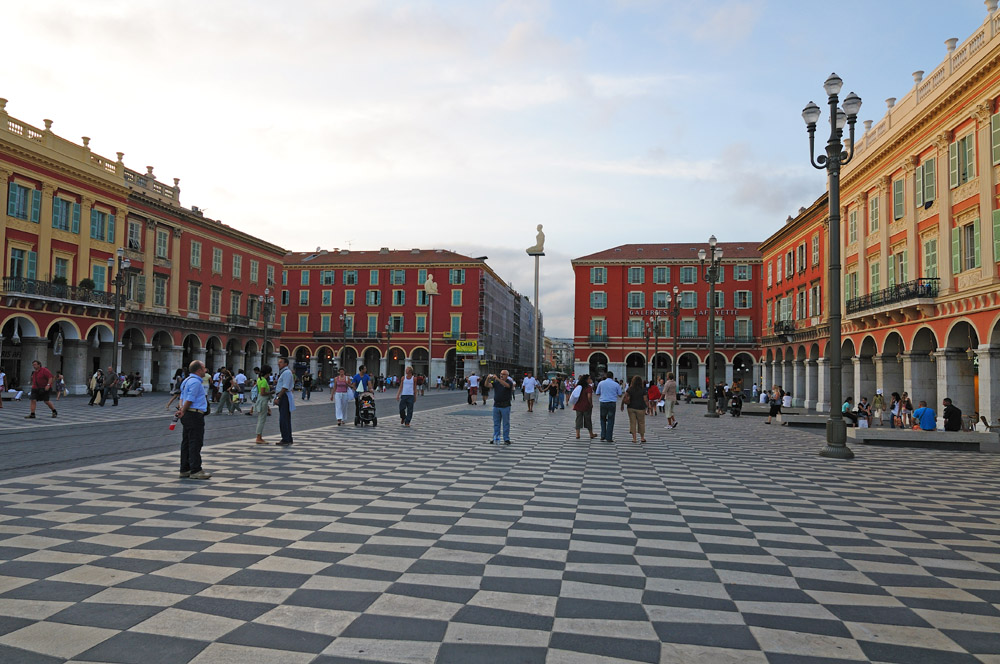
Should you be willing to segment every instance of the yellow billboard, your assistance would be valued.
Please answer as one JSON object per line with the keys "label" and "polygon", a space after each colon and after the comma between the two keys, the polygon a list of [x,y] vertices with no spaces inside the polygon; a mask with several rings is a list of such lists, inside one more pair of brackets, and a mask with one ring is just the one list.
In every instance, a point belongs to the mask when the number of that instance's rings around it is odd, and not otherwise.
{"label": "yellow billboard", "polygon": [[456,352],[460,354],[478,354],[478,340],[458,340],[456,343]]}

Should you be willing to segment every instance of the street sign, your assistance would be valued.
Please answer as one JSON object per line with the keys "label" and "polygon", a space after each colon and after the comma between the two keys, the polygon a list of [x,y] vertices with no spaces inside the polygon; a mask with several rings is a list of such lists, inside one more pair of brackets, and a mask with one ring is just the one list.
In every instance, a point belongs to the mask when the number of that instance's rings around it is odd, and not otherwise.
{"label": "street sign", "polygon": [[456,352],[460,354],[477,354],[478,348],[478,340],[458,340],[456,343]]}

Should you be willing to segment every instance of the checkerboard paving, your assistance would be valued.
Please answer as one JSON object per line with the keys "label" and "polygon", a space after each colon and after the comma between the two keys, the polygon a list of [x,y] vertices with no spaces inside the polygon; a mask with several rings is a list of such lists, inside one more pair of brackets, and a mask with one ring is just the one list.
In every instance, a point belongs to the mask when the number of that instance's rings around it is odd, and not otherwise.
{"label": "checkerboard paving", "polygon": [[865,447],[851,463],[821,459],[819,434],[763,425],[763,418],[706,420],[700,407],[679,407],[680,428],[666,431],[663,418],[649,418],[646,445],[632,445],[619,414],[615,445],[573,437],[571,411],[525,413],[519,401],[514,407],[511,447],[490,445],[489,408],[463,405],[415,415],[413,428],[403,429],[384,405],[378,428],[330,427],[299,433],[291,449],[236,443],[209,447],[205,465],[216,474],[208,483],[177,479],[175,454],[0,482],[0,662],[343,664],[349,662],[606,664],[620,662],[817,664],[831,662],[1000,662],[1000,459],[976,453]]}

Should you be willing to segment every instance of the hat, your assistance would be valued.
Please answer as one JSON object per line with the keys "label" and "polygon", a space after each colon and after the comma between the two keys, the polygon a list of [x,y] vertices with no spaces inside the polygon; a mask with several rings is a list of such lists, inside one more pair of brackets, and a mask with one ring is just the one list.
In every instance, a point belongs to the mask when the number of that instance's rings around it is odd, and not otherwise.
{"label": "hat", "polygon": [[879,387],[876,391],[877,394],[880,395],[883,393],[882,389],[880,388]]}

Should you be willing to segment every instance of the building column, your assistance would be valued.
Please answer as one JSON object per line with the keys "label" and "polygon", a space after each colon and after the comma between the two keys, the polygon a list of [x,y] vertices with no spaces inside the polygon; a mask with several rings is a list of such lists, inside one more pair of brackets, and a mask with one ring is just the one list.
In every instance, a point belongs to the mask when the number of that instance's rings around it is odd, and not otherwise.
{"label": "building column", "polygon": [[995,263],[1000,257],[994,256],[994,240],[992,214],[996,207],[993,157],[993,142],[991,128],[992,102],[985,102],[978,105],[973,112],[977,125],[976,137],[977,175],[979,184],[981,251],[982,278],[993,283],[998,282]]}
{"label": "building column", "polygon": [[794,368],[792,360],[786,360],[783,364],[781,387],[787,392],[792,392],[794,398],[795,394],[792,391],[794,387]]}
{"label": "building column", "polygon": [[830,396],[829,392],[830,378],[830,366],[828,358],[822,357],[816,360],[818,378],[817,379],[816,406],[815,404],[816,413],[822,413],[829,412],[829,402]]}
{"label": "building column", "polygon": [[[446,361],[442,358],[434,358],[430,360],[430,372],[429,379],[432,385],[436,387],[438,376],[445,377],[446,369]],[[517,381],[519,387],[523,378],[518,375]]]}
{"label": "building column", "polygon": [[707,363],[703,362],[699,362],[698,367],[698,378],[697,389],[706,390],[707,370]]}
{"label": "building column", "polygon": [[951,349],[940,349],[935,353],[937,374],[937,398],[933,401],[925,397],[911,394],[911,399],[925,400],[940,416],[942,408],[940,401],[947,397],[951,398],[954,404],[963,411],[963,415],[971,415],[978,411],[978,405],[975,401],[975,375],[973,361],[969,359],[965,350]]}
{"label": "building column", "polygon": [[[183,347],[173,347],[161,351],[163,355],[166,359],[167,365],[160,368],[158,383],[153,388],[158,391],[170,391],[173,377],[177,369],[181,368],[183,372],[187,373],[188,367],[183,365]],[[202,362],[204,359],[204,351],[202,351]]]}
{"label": "building column", "polygon": [[902,356],[890,355],[878,355],[874,357],[877,388],[881,388],[886,401],[886,405],[888,406],[892,392],[902,392],[904,388],[903,385],[903,371]]}
{"label": "building column", "polygon": [[[953,218],[949,163],[949,147],[951,140],[951,131],[946,131],[938,136],[936,140],[937,153],[934,155],[936,160],[936,202],[938,206],[938,272],[941,296],[948,295],[954,292],[954,283],[950,248],[951,244],[951,231]],[[988,216],[981,216],[981,228],[991,223]],[[916,260],[911,259],[912,264],[917,264]]]}
{"label": "building column", "polygon": [[53,230],[52,225],[52,217],[53,199],[56,189],[53,185],[43,182],[40,215],[40,222],[38,226],[39,233],[38,237],[37,254],[38,263],[36,267],[36,278],[45,281],[51,281],[53,277],[54,261],[51,247]]}
{"label": "building column", "polygon": [[47,364],[47,339],[38,337],[28,338],[21,337],[21,363],[19,368],[20,388],[26,391],[30,386],[30,379],[33,369],[32,362],[37,359],[43,364],[43,366]]}
{"label": "building column", "polygon": [[[857,397],[856,399],[858,378],[856,374],[858,361],[855,356],[850,358],[842,358],[842,391],[841,398],[845,401],[847,396],[852,396],[856,405]],[[838,409],[842,407],[842,404],[835,404]]]}
{"label": "building column", "polygon": [[244,369],[245,358],[246,354],[242,349],[229,354],[228,360],[231,365],[231,369],[234,375],[238,373],[239,370]]}
{"label": "building column", "polygon": [[384,356],[379,359],[379,373],[384,376],[388,376],[388,358]]}
{"label": "building column", "polygon": [[1000,380],[1000,349],[993,348],[988,345],[980,345],[976,352],[979,360],[979,399],[978,410],[981,416],[985,416],[990,424],[995,424],[1000,417],[1000,383],[996,383]]}
{"label": "building column", "polygon": [[805,360],[805,386],[803,406],[808,410],[815,410],[817,405],[818,380],[817,365],[817,360]]}
{"label": "building column", "polygon": [[75,395],[86,394],[90,376],[86,365],[87,353],[86,340],[63,340],[64,379],[68,392]]}
{"label": "building column", "polygon": [[316,356],[312,355],[309,360],[308,366],[308,370],[311,375],[315,378],[318,374],[318,360]]}
{"label": "building column", "polygon": [[794,407],[804,407],[806,396],[806,366],[804,360],[795,360],[793,364],[793,374],[792,403]]}
{"label": "building column", "polygon": [[[257,351],[249,354],[249,362],[250,366],[249,368],[251,372],[253,367],[261,367],[261,359],[262,357],[261,352]],[[251,375],[249,371],[247,375]]]}
{"label": "building column", "polygon": [[[181,241],[182,229],[175,227],[172,231],[172,243],[170,269],[170,275],[168,293],[168,302],[169,312],[173,315],[178,315],[179,311],[181,287],[180,267],[181,261]],[[185,283],[184,293],[186,294],[187,290]]]}
{"label": "building column", "polygon": [[155,234],[156,224],[154,220],[147,219],[145,223],[145,237],[143,241],[143,265],[142,269],[145,280],[143,310],[154,307],[154,288]]}
{"label": "building column", "polygon": [[769,390],[774,383],[773,376],[773,361],[765,361],[763,364],[763,381],[762,390]]}
{"label": "building column", "polygon": [[[192,349],[192,360],[196,360],[201,362],[205,365],[207,358],[207,353],[206,348],[202,347]],[[183,349],[179,349],[181,350],[181,357],[183,357]],[[185,367],[185,371],[188,369]]]}
{"label": "building column", "polygon": [[874,396],[877,382],[876,377],[876,368],[873,362],[874,357],[857,357],[856,364],[857,390],[853,396],[855,405],[860,402],[861,397],[867,397],[870,403]]}
{"label": "building column", "polygon": [[147,391],[152,391],[153,387],[151,382],[152,370],[152,352],[153,348],[152,344],[144,344],[133,351],[138,357],[139,369],[143,388]]}
{"label": "building column", "polygon": [[937,385],[938,381],[936,365],[936,357],[923,353],[904,352],[903,357],[903,391],[907,392],[916,407],[918,400],[925,400],[929,403],[937,403]]}

